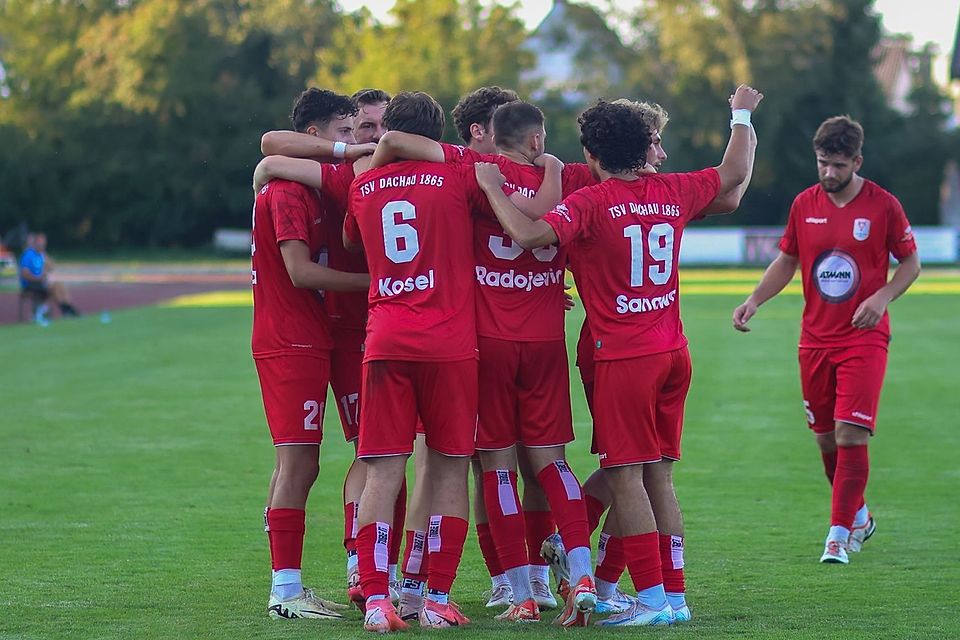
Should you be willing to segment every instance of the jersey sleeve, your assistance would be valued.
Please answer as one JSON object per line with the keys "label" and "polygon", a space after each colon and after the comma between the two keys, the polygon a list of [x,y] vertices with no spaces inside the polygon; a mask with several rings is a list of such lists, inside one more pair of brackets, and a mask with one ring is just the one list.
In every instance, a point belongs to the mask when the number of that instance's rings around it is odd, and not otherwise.
{"label": "jersey sleeve", "polygon": [[309,244],[310,209],[304,194],[301,189],[292,187],[288,185],[275,185],[271,190],[270,198],[272,219],[277,243],[289,240],[300,240]]}
{"label": "jersey sleeve", "polygon": [[444,160],[446,164],[465,165],[472,165],[476,162],[487,161],[493,160],[485,160],[484,156],[467,147],[460,145],[454,145],[446,143],[440,143],[444,153]]}
{"label": "jersey sleeve", "polygon": [[356,218],[352,211],[348,210],[348,211],[344,219],[344,223],[343,232],[350,241],[355,244],[361,244],[362,242],[360,231]]}
{"label": "jersey sleeve", "polygon": [[566,246],[582,236],[584,236],[589,228],[590,218],[594,211],[588,198],[575,193],[556,205],[550,212],[546,213],[542,219],[552,227],[558,238],[560,246]]}
{"label": "jersey sleeve", "polygon": [[890,196],[891,203],[888,209],[887,233],[886,244],[889,251],[898,261],[911,255],[917,251],[917,245],[911,227],[904,210],[898,199]]}
{"label": "jersey sleeve", "polygon": [[[456,167],[458,176],[463,186],[463,192],[470,210],[475,215],[492,219],[496,219],[496,216],[485,193],[479,185],[473,163],[469,163]],[[515,191],[513,189],[504,184],[503,191],[508,197]]]}
{"label": "jersey sleeve", "polygon": [[792,203],[789,214],[786,227],[778,245],[779,249],[784,253],[793,256],[799,256],[799,245],[797,236],[796,221],[798,214],[798,198]]}
{"label": "jersey sleeve", "polygon": [[321,164],[321,169],[322,183],[321,193],[334,207],[343,212],[347,207],[349,195],[349,188],[352,181],[352,172],[345,165]]}
{"label": "jersey sleeve", "polygon": [[566,197],[578,190],[587,186],[598,184],[598,180],[593,176],[588,166],[584,163],[565,163],[561,176],[562,184],[562,196]]}
{"label": "jersey sleeve", "polygon": [[683,199],[684,209],[687,220],[695,219],[719,194],[720,186],[720,176],[716,169],[711,167],[703,170],[687,173],[673,174],[679,177],[680,194]]}

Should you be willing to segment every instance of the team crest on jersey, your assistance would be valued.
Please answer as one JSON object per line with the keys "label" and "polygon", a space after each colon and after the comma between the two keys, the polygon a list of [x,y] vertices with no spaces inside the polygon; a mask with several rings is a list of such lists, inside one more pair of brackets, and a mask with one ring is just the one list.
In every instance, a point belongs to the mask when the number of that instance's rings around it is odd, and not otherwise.
{"label": "team crest on jersey", "polygon": [[865,218],[855,218],[853,225],[853,237],[859,241],[864,241],[869,237],[870,227],[870,220]]}

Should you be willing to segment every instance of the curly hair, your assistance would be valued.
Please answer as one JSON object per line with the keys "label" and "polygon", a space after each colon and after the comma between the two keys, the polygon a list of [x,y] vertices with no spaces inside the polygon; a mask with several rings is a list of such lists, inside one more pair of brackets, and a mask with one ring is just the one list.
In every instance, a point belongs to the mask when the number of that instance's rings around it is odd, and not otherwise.
{"label": "curly hair", "polygon": [[651,130],[655,130],[662,133],[669,121],[669,114],[660,104],[643,101],[633,101],[626,98],[621,98],[613,101],[613,104],[623,104],[637,109],[644,121]]}
{"label": "curly hair", "polygon": [[602,169],[611,173],[621,173],[637,171],[645,164],[646,154],[651,142],[651,131],[649,126],[635,107],[609,102],[601,99],[596,104],[585,111],[578,117],[581,132],[580,141],[590,154],[597,158]]}
{"label": "curly hair", "polygon": [[415,92],[402,92],[396,95],[388,104],[383,115],[383,124],[389,130],[395,130],[424,136],[438,142],[442,136],[444,124],[444,113],[442,108],[433,97],[423,92]]}
{"label": "curly hair", "polygon": [[497,86],[489,87],[482,87],[462,97],[452,111],[453,119],[459,135],[463,141],[468,143],[473,139],[470,130],[472,124],[479,124],[486,128],[490,122],[497,107],[520,99],[515,91]]}
{"label": "curly hair", "polygon": [[370,105],[375,105],[383,103],[387,103],[391,100],[391,96],[383,90],[370,88],[365,88],[357,91],[351,96],[352,100],[359,106]]}
{"label": "curly hair", "polygon": [[356,105],[350,97],[329,90],[312,87],[301,93],[295,101],[290,118],[295,130],[302,133],[310,126],[314,125],[320,128],[326,127],[335,117],[354,116],[358,110]]}
{"label": "curly hair", "polygon": [[839,154],[849,158],[860,156],[864,139],[864,132],[860,123],[846,115],[830,117],[819,126],[813,140],[814,151],[829,155]]}
{"label": "curly hair", "polygon": [[531,129],[543,126],[545,120],[544,115],[538,107],[526,102],[517,100],[499,106],[494,113],[493,119],[496,135],[497,147],[513,148],[523,143],[524,136],[528,134]]}

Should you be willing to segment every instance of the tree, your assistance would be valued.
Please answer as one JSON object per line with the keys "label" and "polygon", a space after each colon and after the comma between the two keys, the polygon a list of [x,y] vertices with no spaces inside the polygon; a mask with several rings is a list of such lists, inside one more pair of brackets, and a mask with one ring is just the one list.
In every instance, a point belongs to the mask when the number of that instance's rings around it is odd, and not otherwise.
{"label": "tree", "polygon": [[[494,85],[518,88],[520,71],[531,63],[530,54],[520,49],[525,36],[523,24],[515,15],[515,6],[486,5],[477,0],[454,2],[447,0],[396,0],[387,22],[377,22],[366,9],[345,17],[329,48],[320,51],[316,85],[332,87],[350,93],[364,87],[377,87],[392,93],[419,89],[428,92],[449,110],[465,94],[481,86]],[[445,138],[455,139],[455,131],[448,121]]]}

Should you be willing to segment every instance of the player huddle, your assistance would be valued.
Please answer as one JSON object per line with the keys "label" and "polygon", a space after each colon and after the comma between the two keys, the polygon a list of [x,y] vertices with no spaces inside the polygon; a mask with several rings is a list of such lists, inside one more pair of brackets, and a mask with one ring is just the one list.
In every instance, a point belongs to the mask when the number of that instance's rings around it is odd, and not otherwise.
{"label": "player huddle", "polygon": [[[307,495],[317,476],[327,384],[333,388],[346,439],[356,445],[356,458],[344,481],[344,540],[349,598],[365,613],[364,629],[381,632],[405,630],[411,622],[437,629],[469,623],[450,597],[468,530],[468,472],[473,460],[475,525],[492,584],[488,607],[506,607],[496,618],[507,622],[538,622],[543,608],[559,607],[548,581],[548,563],[557,577],[561,627],[585,626],[594,612],[611,614],[598,625],[667,625],[692,619],[684,594],[683,522],[672,484],[692,368],[680,319],[678,261],[683,230],[691,220],[736,209],[750,179],[756,143],[750,117],[763,95],[743,85],[731,97],[730,141],[719,166],[685,174],[659,174],[666,113],[656,104],[600,100],[578,117],[585,163],[565,164],[546,153],[543,112],[508,90],[486,86],[464,97],[452,112],[464,146],[442,144],[444,110],[426,93],[363,90],[351,97],[313,88],[299,96],[292,114],[294,132],[268,132],[254,178],[253,245],[253,351],[277,458],[264,514],[274,572],[268,611],[274,617],[340,618],[340,606],[303,587],[300,571]],[[859,311],[858,336],[884,330],[885,306],[915,279],[901,266],[902,290],[887,289],[885,260],[895,236],[897,258],[915,257],[905,217],[870,205],[866,230],[852,233],[856,248],[810,259],[833,276],[808,276],[808,247],[823,244],[798,230],[794,210],[782,245],[787,264],[765,279],[733,320],[741,330],[758,305],[782,289],[801,261],[808,279],[848,305],[873,300],[869,313]],[[847,357],[833,353],[849,341],[805,344],[818,382],[815,431],[822,446],[836,419],[834,513],[826,553],[872,534],[861,520],[867,445],[841,427],[872,429],[877,404],[849,402],[844,384],[857,384]],[[565,446],[573,440],[564,326],[564,270],[571,270],[587,313],[576,356],[594,423],[593,448],[600,468],[581,485],[565,461]],[[828,172],[822,188],[864,188],[851,166],[834,167],[849,148],[825,149]],[[861,273],[838,295],[839,253]],[[404,469],[411,453],[415,460],[415,482],[408,504]],[[629,571],[637,595],[626,595],[617,586],[623,570]],[[604,521],[594,568],[589,537]],[[869,198],[896,200],[869,182]],[[870,424],[847,420],[868,410]]]}

